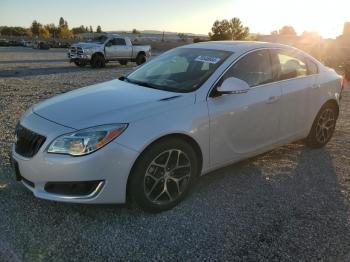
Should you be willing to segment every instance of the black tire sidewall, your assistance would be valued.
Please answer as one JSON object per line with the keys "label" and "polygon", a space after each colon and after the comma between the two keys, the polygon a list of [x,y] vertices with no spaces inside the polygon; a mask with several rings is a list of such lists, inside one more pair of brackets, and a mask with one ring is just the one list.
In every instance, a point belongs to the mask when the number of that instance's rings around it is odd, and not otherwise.
{"label": "black tire sidewall", "polygon": [[140,65],[146,62],[146,56],[143,54],[139,54],[136,59],[137,66],[138,65]]}
{"label": "black tire sidewall", "polygon": [[94,68],[101,68],[105,66],[105,60],[103,56],[98,54],[96,55],[94,55],[91,60],[91,66]]}
{"label": "black tire sidewall", "polygon": [[[198,175],[199,170],[198,161],[194,148],[188,143],[180,139],[169,139],[165,140],[162,140],[151,146],[143,152],[136,162],[133,169],[131,174],[130,189],[130,198],[140,207],[145,211],[154,212],[154,213],[164,211],[170,209],[175,206],[187,195],[191,188]],[[170,149],[179,149],[186,153],[191,163],[191,174],[189,182],[187,187],[183,193],[174,201],[168,204],[164,205],[159,205],[151,202],[146,196],[144,190],[144,181],[145,171],[154,158],[163,152]]]}
{"label": "black tire sidewall", "polygon": [[[319,111],[314,121],[311,129],[306,141],[307,146],[311,147],[312,148],[320,148],[326,145],[331,139],[334,133],[336,125],[337,115],[337,111],[335,106],[331,104],[325,104]],[[317,124],[319,120],[320,117],[326,109],[330,109],[333,111],[335,119],[335,125],[330,136],[324,143],[320,143],[316,138],[316,132]]]}

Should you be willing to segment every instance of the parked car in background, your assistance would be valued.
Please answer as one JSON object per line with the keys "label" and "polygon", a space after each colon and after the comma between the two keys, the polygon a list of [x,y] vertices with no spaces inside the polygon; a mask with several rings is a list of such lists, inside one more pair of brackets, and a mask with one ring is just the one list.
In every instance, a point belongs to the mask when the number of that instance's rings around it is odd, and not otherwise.
{"label": "parked car in background", "polygon": [[49,43],[42,41],[37,41],[33,43],[33,48],[36,49],[42,49],[46,50],[50,49],[50,47]]}
{"label": "parked car in background", "polygon": [[0,39],[0,46],[9,46],[10,45],[8,40],[4,39]]}
{"label": "parked car in background", "polygon": [[99,68],[104,67],[106,63],[113,61],[118,61],[120,64],[125,65],[130,61],[135,62],[139,65],[143,64],[151,55],[151,47],[148,45],[133,45],[128,37],[123,37],[116,35],[102,35],[90,41],[71,45],[68,52],[68,58],[78,66],[82,67],[88,65],[86,64],[91,64],[92,67]]}
{"label": "parked car in background", "polygon": [[24,44],[25,47],[33,47],[33,42],[29,41],[26,41]]}
{"label": "parked car in background", "polygon": [[324,147],[332,137],[339,114],[339,106],[342,87],[341,76],[302,51],[283,45],[267,43],[223,41],[219,42],[206,42],[179,47],[163,54],[141,66],[125,77],[69,92],[47,100],[30,108],[22,117],[16,129],[16,141],[12,150],[13,164],[16,176],[36,197],[57,201],[81,203],[124,203],[127,197],[146,210],[156,212],[172,208],[185,197],[198,176],[288,143],[303,139],[310,148]]}

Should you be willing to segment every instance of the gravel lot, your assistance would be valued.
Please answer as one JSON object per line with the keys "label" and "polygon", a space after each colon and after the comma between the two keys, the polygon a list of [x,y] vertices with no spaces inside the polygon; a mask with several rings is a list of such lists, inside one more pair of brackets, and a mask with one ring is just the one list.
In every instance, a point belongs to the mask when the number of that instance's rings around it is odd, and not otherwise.
{"label": "gravel lot", "polygon": [[325,149],[311,150],[298,143],[288,145],[251,159],[211,173],[201,178],[190,196],[173,210],[155,215],[122,206],[107,205],[99,206],[56,203],[37,199],[20,184],[13,179],[8,157],[10,144],[14,139],[14,128],[21,114],[31,105],[43,99],[84,86],[115,78],[131,70],[134,64],[127,66],[112,64],[101,70],[94,70],[88,67],[81,69],[67,63],[64,49],[44,51],[20,48],[0,48],[0,261],[107,261],[126,260],[147,261],[152,260],[191,261],[218,260],[241,261],[350,261],[350,88],[344,92],[340,116],[334,137]]}

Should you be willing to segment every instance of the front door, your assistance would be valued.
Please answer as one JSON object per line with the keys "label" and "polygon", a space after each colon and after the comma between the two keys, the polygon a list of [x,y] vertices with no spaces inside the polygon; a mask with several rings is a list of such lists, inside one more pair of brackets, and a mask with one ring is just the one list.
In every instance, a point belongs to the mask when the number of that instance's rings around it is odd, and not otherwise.
{"label": "front door", "polygon": [[281,89],[280,84],[274,82],[274,73],[272,67],[271,56],[269,50],[257,50],[246,55],[233,65],[218,82],[217,87],[228,77],[236,77],[248,83],[251,88],[245,93],[239,94],[213,95],[208,100],[208,106],[210,122],[210,142],[211,164],[213,166],[240,159],[253,154],[258,151],[268,148],[277,143],[280,138],[279,122],[280,124]]}

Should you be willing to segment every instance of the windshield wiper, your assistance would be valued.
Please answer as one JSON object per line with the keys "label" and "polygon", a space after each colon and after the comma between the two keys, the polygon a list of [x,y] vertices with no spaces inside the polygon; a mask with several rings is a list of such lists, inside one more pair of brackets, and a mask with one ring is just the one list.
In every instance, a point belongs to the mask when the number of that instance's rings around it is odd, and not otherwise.
{"label": "windshield wiper", "polygon": [[138,81],[136,80],[132,80],[126,77],[124,77],[124,81],[126,81],[130,83],[146,87],[156,89],[162,89],[162,88],[156,85],[151,84],[147,82]]}

